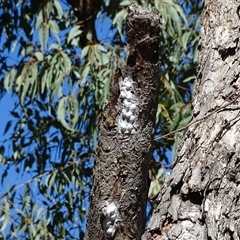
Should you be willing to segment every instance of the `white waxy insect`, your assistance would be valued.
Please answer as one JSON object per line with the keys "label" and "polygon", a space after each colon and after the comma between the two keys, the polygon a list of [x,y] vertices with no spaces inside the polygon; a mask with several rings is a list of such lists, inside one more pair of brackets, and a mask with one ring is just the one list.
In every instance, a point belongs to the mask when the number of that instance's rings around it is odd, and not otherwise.
{"label": "white waxy insect", "polygon": [[123,134],[127,133],[128,130],[124,127],[126,126],[121,126],[120,130],[121,128],[121,131],[122,135]]}
{"label": "white waxy insect", "polygon": [[137,132],[135,128],[134,127],[131,131],[131,134],[133,134]]}
{"label": "white waxy insect", "polygon": [[132,112],[130,111],[128,111],[126,115],[126,118],[129,119],[130,119],[131,115],[132,117]]}
{"label": "white waxy insect", "polygon": [[129,123],[126,123],[127,129],[130,130],[133,128],[133,125]]}
{"label": "white waxy insect", "polygon": [[130,111],[125,110],[127,109],[123,109],[122,114],[122,116],[127,119],[128,119],[132,116],[132,112]]}
{"label": "white waxy insect", "polygon": [[125,99],[130,100],[132,97],[132,93],[128,91],[123,90],[122,92],[122,89],[120,95],[122,99]]}
{"label": "white waxy insect", "polygon": [[130,90],[126,90],[128,89],[124,86],[121,86],[120,90],[122,91],[120,92],[128,92]]}
{"label": "white waxy insect", "polygon": [[134,103],[130,104],[130,108],[131,110],[135,110],[137,106],[135,105],[137,104]]}
{"label": "white waxy insect", "polygon": [[135,116],[133,115],[131,115],[129,119],[129,123],[133,124],[135,120]]}
{"label": "white waxy insect", "polygon": [[106,206],[103,211],[105,218],[102,225],[104,233],[105,233],[106,238],[112,238],[115,234],[117,227],[117,223],[119,220],[120,216],[117,205],[114,202],[110,203],[107,202]]}
{"label": "white waxy insect", "polygon": [[122,110],[118,123],[118,127],[119,131],[123,134],[131,134],[137,131],[135,129],[136,126],[135,124],[138,114],[138,109],[137,104],[136,104],[138,99],[135,95],[133,91],[134,90],[133,81],[130,77],[125,77],[123,81],[120,84],[120,96],[123,103],[122,106]]}
{"label": "white waxy insect", "polygon": [[124,108],[129,109],[132,104],[130,103],[132,102],[126,99],[125,98],[123,102]]}
{"label": "white waxy insect", "polygon": [[116,212],[117,210],[118,212],[117,207],[115,203],[110,203],[107,207],[107,214],[110,215]]}
{"label": "white waxy insect", "polygon": [[105,228],[107,229],[112,225],[112,221],[106,221],[105,224]]}
{"label": "white waxy insect", "polygon": [[123,120],[126,119],[127,111],[125,108],[122,110],[122,118]]}
{"label": "white waxy insect", "polygon": [[127,90],[131,90],[132,86],[132,83],[130,81],[126,80],[126,77],[125,80],[123,84],[123,87],[124,85]]}
{"label": "white waxy insect", "polygon": [[113,225],[112,225],[107,228],[105,233],[106,237],[111,238],[114,236],[116,229],[117,228]]}
{"label": "white waxy insect", "polygon": [[117,212],[114,212],[110,214],[110,217],[111,221],[115,221],[117,218],[118,217]]}
{"label": "white waxy insect", "polygon": [[134,126],[126,121],[121,121],[120,124],[120,128],[122,133],[124,134],[128,134],[130,131],[130,134],[133,127]]}
{"label": "white waxy insect", "polygon": [[128,91],[125,93],[126,97],[125,98],[129,100],[132,99],[132,95],[133,96],[131,92]]}

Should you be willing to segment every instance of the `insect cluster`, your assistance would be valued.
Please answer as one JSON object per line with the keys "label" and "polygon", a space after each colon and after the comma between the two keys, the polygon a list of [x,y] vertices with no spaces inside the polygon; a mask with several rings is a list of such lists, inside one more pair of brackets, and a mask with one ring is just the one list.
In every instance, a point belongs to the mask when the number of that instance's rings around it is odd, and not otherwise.
{"label": "insect cluster", "polygon": [[104,219],[102,223],[102,227],[106,238],[112,238],[115,234],[117,226],[118,221],[120,220],[120,216],[117,205],[113,202],[114,203],[107,203],[107,206],[103,208],[103,211]]}
{"label": "insect cluster", "polygon": [[123,107],[118,122],[119,129],[122,134],[131,134],[135,132],[136,125],[137,111],[137,99],[133,92],[133,82],[131,78],[127,77],[120,83],[120,97],[123,103]]}

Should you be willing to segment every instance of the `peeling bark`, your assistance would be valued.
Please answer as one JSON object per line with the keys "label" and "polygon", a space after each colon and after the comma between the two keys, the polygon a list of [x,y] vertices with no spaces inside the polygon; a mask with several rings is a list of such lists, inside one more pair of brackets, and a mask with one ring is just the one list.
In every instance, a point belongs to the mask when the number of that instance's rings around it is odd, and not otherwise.
{"label": "peeling bark", "polygon": [[[172,174],[167,178],[158,199],[158,206],[153,215],[146,233],[142,236],[142,240],[159,239],[178,240],[182,239],[211,240],[216,239],[221,240],[240,239],[240,175],[239,171],[240,163],[240,126],[239,97],[240,81],[239,76],[240,68],[239,21],[239,11],[240,5],[239,1],[210,0],[205,2],[202,18],[201,40],[199,45],[200,53],[199,60],[198,77],[194,87],[193,106],[193,122],[197,119],[203,119],[189,128],[184,140],[179,147]],[[226,108],[221,108],[225,103],[232,103]]]}
{"label": "peeling bark", "polygon": [[136,239],[140,239],[143,232],[145,221],[145,212],[148,187],[148,170],[151,157],[152,143],[158,99],[158,89],[160,80],[160,69],[158,59],[158,51],[160,24],[160,13],[155,9],[144,9],[135,6],[131,6],[126,20],[126,28],[128,45],[127,64],[115,77],[113,88],[107,103],[105,107],[102,119],[100,123],[100,137],[93,174],[93,185],[91,193],[91,201],[87,225],[87,229],[85,240],[106,239],[125,240]]}

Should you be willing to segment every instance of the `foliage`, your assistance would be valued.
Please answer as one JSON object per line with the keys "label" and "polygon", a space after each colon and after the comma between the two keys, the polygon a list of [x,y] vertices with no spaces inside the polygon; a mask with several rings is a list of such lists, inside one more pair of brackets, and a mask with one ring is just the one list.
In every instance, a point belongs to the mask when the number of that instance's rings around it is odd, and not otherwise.
{"label": "foliage", "polygon": [[[104,19],[109,19],[111,26],[108,39],[100,41],[88,41],[86,45],[79,48],[79,42],[84,33],[82,27],[76,24],[76,17],[68,4],[62,0],[44,0],[39,4],[35,1],[6,0],[0,2],[0,21],[1,47],[0,64],[3,73],[0,77],[0,96],[11,93],[15,106],[11,113],[11,118],[6,124],[4,133],[6,137],[0,148],[0,161],[2,169],[1,182],[5,192],[1,195],[0,218],[1,225],[0,238],[7,239],[82,239],[91,183],[91,172],[97,140],[97,125],[104,104],[107,98],[115,71],[123,66],[126,49],[124,23],[128,5],[133,3],[148,7],[157,7],[163,14],[160,48],[160,55],[162,72],[158,111],[155,136],[158,137],[187,124],[191,120],[190,100],[192,83],[195,78],[199,24],[198,18],[201,8],[197,1],[181,1],[177,3],[172,0],[141,1],[129,0],[110,0],[103,3],[101,11],[97,16],[97,26],[104,25]],[[153,183],[159,180],[162,160],[169,161],[167,154],[172,145],[176,146],[178,135],[176,134],[170,137],[155,141],[154,160],[151,166]],[[6,187],[12,171],[18,173],[18,179],[25,179],[19,184],[13,183]],[[149,191],[151,196],[160,186],[152,184],[155,188]]]}

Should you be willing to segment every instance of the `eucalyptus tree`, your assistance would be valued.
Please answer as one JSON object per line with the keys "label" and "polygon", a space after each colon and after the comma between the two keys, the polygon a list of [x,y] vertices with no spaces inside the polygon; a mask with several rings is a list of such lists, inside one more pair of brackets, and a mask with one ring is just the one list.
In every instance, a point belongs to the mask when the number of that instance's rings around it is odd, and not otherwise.
{"label": "eucalyptus tree", "polygon": [[[198,18],[201,8],[197,1],[156,1],[118,0],[101,1],[88,18],[81,19],[81,0],[79,7],[73,5],[73,1],[49,0],[39,2],[32,0],[25,1],[8,0],[0,2],[1,63],[0,98],[10,94],[15,105],[10,112],[11,117],[5,121],[5,130],[0,145],[0,159],[2,172],[1,181],[2,186],[0,219],[1,223],[1,238],[12,239],[83,239],[92,178],[92,169],[98,137],[98,124],[116,72],[125,66],[126,45],[124,25],[128,6],[133,3],[148,8],[155,7],[161,11],[163,20],[160,32],[159,55],[161,59],[161,70],[159,99],[157,108],[155,138],[162,136],[169,132],[186,125],[191,119],[190,99],[192,88],[191,84],[195,78],[199,24]],[[176,134],[154,141],[154,150],[150,166],[151,187],[149,193],[149,199],[153,201],[161,186],[163,169],[161,161],[169,162],[168,149],[174,150],[180,134]],[[102,29],[109,25],[107,38],[102,38]],[[8,183],[14,174],[14,181]],[[92,0],[87,3],[94,4]]]}
{"label": "eucalyptus tree", "polygon": [[240,86],[239,71],[239,55],[240,51],[239,42],[239,1],[225,1],[221,0],[215,1],[205,1],[201,20],[201,30],[199,46],[200,51],[199,56],[197,80],[195,82],[192,105],[193,109],[193,119],[189,125],[188,131],[178,147],[177,157],[172,166],[174,171],[167,177],[161,192],[156,199],[157,207],[152,217],[147,230],[142,239],[166,239],[171,240],[194,239],[198,240],[213,239],[223,240],[230,239],[239,239],[240,234],[239,227],[240,222],[239,199],[239,154],[240,149],[239,136],[239,90]]}

